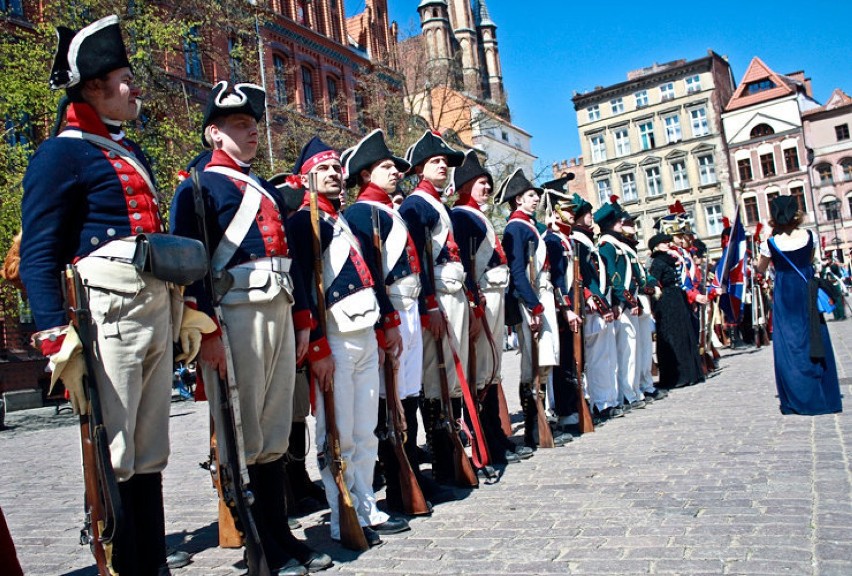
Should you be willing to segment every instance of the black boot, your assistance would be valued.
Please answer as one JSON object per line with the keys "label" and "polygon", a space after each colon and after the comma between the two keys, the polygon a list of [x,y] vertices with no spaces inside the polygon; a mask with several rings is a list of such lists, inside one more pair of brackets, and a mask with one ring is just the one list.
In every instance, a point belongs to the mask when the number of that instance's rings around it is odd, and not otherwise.
{"label": "black boot", "polygon": [[452,447],[448,435],[449,431],[445,425],[445,417],[440,400],[427,400],[423,403],[427,441],[432,455],[432,474],[435,481],[444,484],[454,484],[454,471],[452,457]]}
{"label": "black boot", "polygon": [[[261,465],[255,464],[247,466],[250,479],[249,489],[253,492],[254,500],[251,510],[270,571],[277,575],[292,575],[299,576],[308,573],[301,562],[282,548],[278,541],[278,533],[282,529],[289,533],[286,514],[286,500],[284,494],[283,473],[277,487],[273,486],[273,480],[270,476],[270,465]],[[283,516],[283,528],[280,520]],[[280,465],[280,460],[275,462]]]}
{"label": "black boot", "polygon": [[[136,484],[134,491],[134,497],[135,515],[137,527],[137,553],[140,570],[140,574],[150,574],[154,575],[161,573],[161,569],[167,565],[165,535],[165,521],[163,507],[162,476],[159,472],[152,474],[138,474],[134,477]],[[184,565],[189,562],[184,553]]]}
{"label": "black boot", "polygon": [[529,383],[520,382],[519,387],[519,392],[524,419],[524,444],[531,449],[536,449],[539,439],[538,428],[537,407],[534,394]]}
{"label": "black boot", "polygon": [[388,432],[387,420],[390,416],[387,411],[387,400],[380,397],[378,405],[378,419],[376,434],[379,439],[377,470],[381,468],[384,478],[386,504],[389,510],[396,512],[404,512],[404,506],[399,478],[399,464],[391,441],[388,437]]}
{"label": "black boot", "polygon": [[418,457],[420,450],[417,444],[417,437],[419,433],[419,424],[417,415],[418,409],[422,412],[424,420],[424,426],[427,432],[427,441],[431,437],[429,420],[427,416],[427,409],[425,401],[421,410],[421,399],[417,396],[401,399],[406,420],[407,432],[405,446],[406,454],[422,492],[429,503],[436,504],[456,500],[455,492],[451,489],[441,485],[428,476],[421,473],[420,464]]}
{"label": "black boot", "polygon": [[[297,507],[302,509],[307,513],[328,507],[324,489],[312,481],[305,467],[305,459],[307,455],[306,442],[306,422],[292,422],[286,466],[286,471],[288,478],[288,485],[291,491]],[[295,511],[297,509],[292,507],[290,509]]]}
{"label": "black boot", "polygon": [[137,558],[136,535],[137,524],[135,514],[136,507],[135,498],[137,479],[135,476],[126,481],[118,483],[121,506],[122,518],[121,529],[117,531],[113,539],[112,560],[112,565],[115,571],[121,575],[138,576],[143,573],[139,571],[139,563]]}
{"label": "black boot", "polygon": [[485,390],[485,395],[481,404],[479,417],[491,461],[495,465],[504,465],[511,462],[520,462],[520,457],[508,451],[506,445],[508,441],[503,431],[499,413],[499,403],[496,385],[488,385]]}

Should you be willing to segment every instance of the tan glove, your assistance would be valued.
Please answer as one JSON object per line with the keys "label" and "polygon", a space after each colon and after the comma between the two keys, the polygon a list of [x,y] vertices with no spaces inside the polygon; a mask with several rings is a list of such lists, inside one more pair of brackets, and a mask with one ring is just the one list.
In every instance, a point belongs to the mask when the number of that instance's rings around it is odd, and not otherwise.
{"label": "tan glove", "polygon": [[217,327],[211,318],[204,313],[184,305],[184,307],[179,334],[179,339],[182,353],[175,357],[174,361],[189,363],[193,361],[200,351],[202,339],[202,334],[206,334],[215,332]]}
{"label": "tan glove", "polygon": [[82,353],[82,345],[76,331],[73,326],[69,326],[64,332],[65,338],[59,351],[50,357],[48,367],[52,370],[50,394],[58,381],[62,380],[69,397],[74,413],[82,415],[89,414],[89,404],[83,381],[86,371],[85,363]]}

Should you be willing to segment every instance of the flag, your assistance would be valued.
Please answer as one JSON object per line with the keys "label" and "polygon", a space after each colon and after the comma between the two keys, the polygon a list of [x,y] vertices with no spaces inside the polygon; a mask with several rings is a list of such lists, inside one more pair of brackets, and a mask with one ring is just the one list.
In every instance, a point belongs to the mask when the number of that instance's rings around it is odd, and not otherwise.
{"label": "flag", "polygon": [[738,206],[728,244],[725,248],[715,271],[714,287],[720,294],[720,306],[728,323],[738,323],[742,313],[747,261],[747,236],[741,220]]}

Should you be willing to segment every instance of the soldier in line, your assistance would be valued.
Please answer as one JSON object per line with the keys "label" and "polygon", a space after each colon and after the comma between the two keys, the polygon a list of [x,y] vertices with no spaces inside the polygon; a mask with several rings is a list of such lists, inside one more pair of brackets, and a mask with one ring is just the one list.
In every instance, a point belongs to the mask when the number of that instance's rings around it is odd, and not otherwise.
{"label": "soldier in line", "polygon": [[[511,273],[507,302],[507,311],[513,306],[513,312],[520,316],[514,323],[519,336],[519,346],[522,352],[522,358],[519,391],[525,422],[524,443],[532,449],[539,445],[538,410],[533,386],[535,376],[539,377],[541,383],[540,392],[545,391],[548,378],[553,367],[559,364],[559,347],[558,330],[553,290],[550,280],[546,246],[536,226],[534,217],[543,189],[533,186],[519,168],[501,184],[498,203],[508,202],[513,211],[505,228],[502,243]],[[574,438],[569,434],[559,433],[554,435],[554,444],[560,447]],[[532,349],[534,345],[538,345],[538,367],[532,366]]]}
{"label": "soldier in line", "polygon": [[608,303],[608,278],[604,262],[598,253],[594,238],[592,205],[575,193],[574,225],[570,236],[579,255],[581,273],[586,297],[586,315],[584,325],[584,345],[587,388],[593,410],[602,419],[621,417],[623,413],[618,396],[618,387],[616,377],[616,353],[615,332],[613,324],[615,316]]}
{"label": "soldier in line", "polygon": [[472,344],[476,359],[474,385],[481,400],[480,419],[492,463],[501,464],[516,462],[533,455],[532,449],[525,446],[517,446],[507,438],[501,426],[499,410],[498,386],[502,386],[502,339],[505,311],[505,289],[509,283],[509,271],[505,254],[488,217],[483,211],[488,205],[493,188],[493,177],[480,163],[476,151],[468,150],[461,165],[454,170],[453,181],[458,198],[450,214],[459,247],[461,261],[466,271],[466,283],[469,293],[478,293],[482,322],[482,330]]}
{"label": "soldier in line", "polygon": [[[50,360],[53,384],[62,379],[75,412],[86,415],[89,409],[82,379],[86,373],[79,337],[67,316],[60,277],[72,262],[84,283],[93,322],[89,328],[97,360],[93,376],[98,383],[111,456],[121,498],[124,529],[115,537],[111,560],[112,568],[124,575],[168,575],[161,477],[169,456],[168,426],[173,366],[173,338],[180,328],[186,360],[194,358],[203,327],[194,313],[183,314],[180,292],[174,285],[153,275],[150,269],[134,266],[138,235],[164,231],[152,171],[142,150],[125,136],[123,123],[135,121],[139,112],[140,96],[123,42],[117,15],[96,21],[77,32],[61,27],[57,30],[59,39],[50,79],[51,89],[66,89],[56,123],[67,120],[65,130],[44,142],[33,155],[23,181],[21,260],[21,277],[28,293],[38,332],[33,341]],[[187,555],[171,559],[174,568],[188,563]]]}
{"label": "soldier in line", "polygon": [[[331,510],[331,539],[340,540],[340,516],[337,489],[330,467],[323,396],[321,392],[333,386],[336,424],[339,435],[341,455],[346,463],[345,480],[368,544],[372,546],[381,543],[381,535],[398,533],[410,529],[405,519],[391,517],[377,508],[372,483],[378,444],[374,431],[377,423],[379,392],[379,361],[381,353],[399,354],[402,349],[398,313],[377,300],[373,278],[365,261],[360,243],[338,210],[343,182],[343,171],[339,154],[315,136],[304,146],[292,172],[300,175],[306,192],[302,206],[287,222],[293,235],[301,239],[303,248],[296,254],[295,264],[306,281],[306,286],[315,287],[315,258],[321,256],[326,314],[325,332],[318,321],[311,331],[308,355],[315,392],[316,431],[318,464]],[[306,241],[313,236],[310,208],[310,188],[312,175],[315,179],[319,217],[321,255],[315,255],[313,243]],[[380,319],[384,338],[381,352],[375,328]]]}
{"label": "soldier in line", "polygon": [[[449,440],[439,429],[442,418],[441,382],[437,356],[437,345],[443,346],[449,391],[454,415],[461,415],[462,390],[455,364],[453,350],[457,352],[458,360],[464,368],[468,359],[468,329],[471,337],[475,337],[481,328],[479,319],[469,313],[471,302],[464,288],[465,276],[448,209],[442,202],[441,192],[449,181],[449,168],[460,166],[464,157],[463,153],[451,148],[438,136],[427,130],[420,139],[406,151],[406,160],[412,167],[409,171],[420,178],[414,191],[406,197],[399,208],[399,213],[405,221],[421,262],[421,290],[418,302],[423,328],[423,361],[422,378],[424,398],[422,406],[424,425],[433,460],[432,471],[435,480],[445,484],[453,483],[452,447]],[[431,242],[431,264],[428,260],[427,242]],[[434,271],[434,285],[429,275],[430,264]]]}

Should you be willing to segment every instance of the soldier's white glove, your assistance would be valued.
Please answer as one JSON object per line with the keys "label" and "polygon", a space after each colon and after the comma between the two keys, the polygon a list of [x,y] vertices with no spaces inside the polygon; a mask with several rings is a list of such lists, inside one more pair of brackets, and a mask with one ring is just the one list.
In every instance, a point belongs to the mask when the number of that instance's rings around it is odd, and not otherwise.
{"label": "soldier's white glove", "polygon": [[89,405],[83,381],[86,371],[85,362],[82,352],[82,346],[76,331],[72,325],[63,331],[65,338],[58,352],[50,356],[48,367],[52,370],[50,394],[58,381],[62,380],[74,413],[82,415],[89,414]]}
{"label": "soldier's white glove", "polygon": [[215,332],[217,327],[211,318],[202,312],[186,306],[184,307],[181,324],[179,332],[179,339],[182,352],[173,361],[178,362],[183,361],[188,364],[193,361],[200,351],[202,339],[202,334],[206,334]]}

